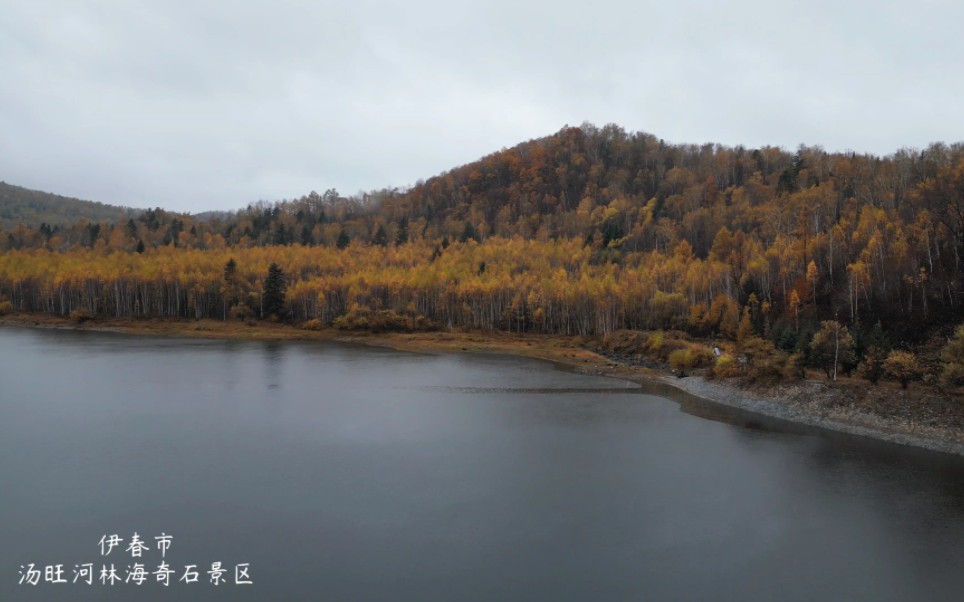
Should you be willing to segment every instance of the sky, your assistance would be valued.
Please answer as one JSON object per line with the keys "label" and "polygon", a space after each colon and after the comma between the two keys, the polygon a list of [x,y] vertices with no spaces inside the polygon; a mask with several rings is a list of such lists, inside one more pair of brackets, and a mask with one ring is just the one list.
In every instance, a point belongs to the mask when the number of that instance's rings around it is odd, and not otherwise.
{"label": "sky", "polygon": [[5,0],[0,15],[0,181],[112,204],[192,212],[239,209],[254,201],[288,199],[335,187],[343,196],[381,188],[405,187],[519,142],[552,134],[566,125],[613,123],[676,143],[824,148],[887,155],[900,149],[964,141],[964,35],[964,4],[956,0],[767,2],[743,0],[616,0],[531,2],[522,0],[372,2],[368,0],[283,1],[238,0],[90,1]]}

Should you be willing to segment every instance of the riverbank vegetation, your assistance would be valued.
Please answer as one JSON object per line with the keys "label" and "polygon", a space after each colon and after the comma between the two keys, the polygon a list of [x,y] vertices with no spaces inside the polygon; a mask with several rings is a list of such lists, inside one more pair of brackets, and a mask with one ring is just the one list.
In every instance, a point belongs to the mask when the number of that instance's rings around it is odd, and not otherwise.
{"label": "riverbank vegetation", "polygon": [[964,319],[961,272],[964,249],[964,146],[935,144],[923,150],[901,150],[888,157],[826,152],[817,147],[753,149],[669,144],[648,134],[585,125],[506,149],[403,190],[391,189],[345,198],[334,190],[276,203],[260,203],[231,214],[199,217],[153,209],[117,222],[80,221],[66,227],[23,222],[0,232],[0,312],[31,312],[76,318],[275,320],[310,329],[405,331],[456,330],[588,337],[615,350],[635,336],[634,354],[684,373],[774,381],[799,378],[808,367],[833,380],[848,376],[951,392],[964,383],[964,332],[955,329]]}

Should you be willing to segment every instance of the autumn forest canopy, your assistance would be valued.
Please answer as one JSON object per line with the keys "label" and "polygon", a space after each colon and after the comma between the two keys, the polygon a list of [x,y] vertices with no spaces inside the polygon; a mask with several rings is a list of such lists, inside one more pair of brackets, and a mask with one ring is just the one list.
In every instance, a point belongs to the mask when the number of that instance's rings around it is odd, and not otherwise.
{"label": "autumn forest canopy", "polygon": [[936,144],[883,157],[802,147],[796,150],[668,144],[649,134],[585,125],[506,149],[404,189],[387,189],[347,198],[332,190],[274,203],[261,202],[224,215],[192,216],[155,209],[112,219],[0,223],[0,309],[88,316],[277,319],[311,327],[407,329],[454,328],[603,336],[622,330],[677,331],[684,337],[730,341],[755,353],[818,365],[821,339],[835,323],[835,345],[849,335],[852,357],[839,358],[843,370],[886,360],[894,352],[910,352],[918,374],[941,372],[941,349],[964,319],[961,263],[964,258],[964,144]]}

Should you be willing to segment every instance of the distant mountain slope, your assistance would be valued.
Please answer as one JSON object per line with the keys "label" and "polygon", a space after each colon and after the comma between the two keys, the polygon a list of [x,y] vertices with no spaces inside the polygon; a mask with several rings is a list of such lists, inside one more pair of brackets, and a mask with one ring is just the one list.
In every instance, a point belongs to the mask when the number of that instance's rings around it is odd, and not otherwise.
{"label": "distant mountain slope", "polygon": [[0,182],[0,227],[10,228],[22,222],[34,227],[44,223],[53,226],[69,225],[83,219],[98,222],[116,222],[140,214],[142,210],[109,205],[101,203],[62,196],[12,185],[5,182]]}

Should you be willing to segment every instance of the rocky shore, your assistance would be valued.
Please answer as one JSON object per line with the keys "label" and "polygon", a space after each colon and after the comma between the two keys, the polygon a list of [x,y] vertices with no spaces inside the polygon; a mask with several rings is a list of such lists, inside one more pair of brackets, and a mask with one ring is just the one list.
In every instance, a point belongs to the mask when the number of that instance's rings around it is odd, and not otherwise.
{"label": "rocky shore", "polygon": [[662,377],[661,380],[690,394],[721,404],[797,423],[953,454],[964,455],[964,430],[944,423],[937,417],[923,418],[919,409],[930,404],[895,391],[887,392],[904,398],[900,404],[906,410],[903,414],[885,416],[863,408],[853,399],[848,399],[848,392],[820,382],[808,381],[767,387],[765,397],[753,390],[705,380],[700,377],[691,376],[686,378]]}

